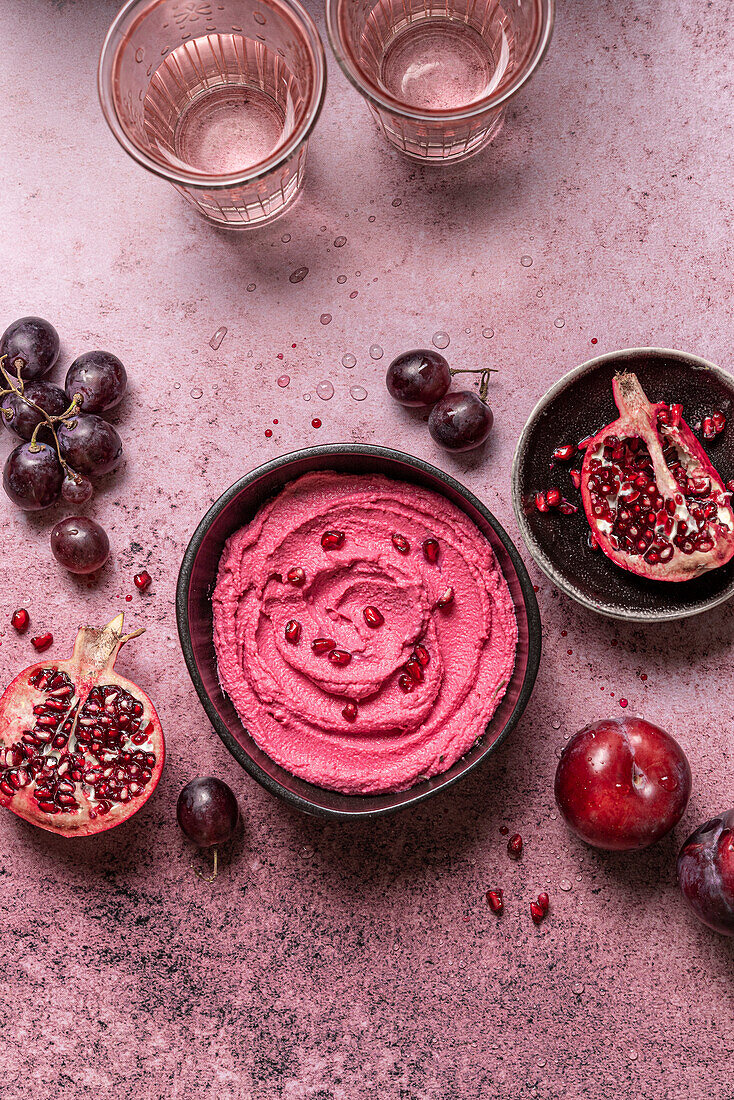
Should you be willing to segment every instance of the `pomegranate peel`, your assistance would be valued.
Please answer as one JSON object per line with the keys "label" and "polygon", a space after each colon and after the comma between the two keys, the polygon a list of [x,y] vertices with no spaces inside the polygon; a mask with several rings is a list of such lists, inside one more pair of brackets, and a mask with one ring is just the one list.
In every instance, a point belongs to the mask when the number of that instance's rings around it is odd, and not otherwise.
{"label": "pomegranate peel", "polygon": [[734,556],[734,513],[721,477],[684,419],[681,406],[649,402],[635,374],[622,372],[613,379],[614,398],[621,416],[587,442],[581,473],[581,496],[593,536],[604,553],[619,567],[652,580],[684,582],[725,564]]}
{"label": "pomegranate peel", "polygon": [[122,612],[103,628],[85,626],[79,630],[71,657],[63,661],[43,659],[19,673],[0,697],[0,803],[23,819],[49,831],[66,836],[93,835],[122,823],[135,813],[153,793],[163,769],[165,750],[161,724],[151,701],[141,689],[114,671],[114,663],[123,644],[145,632],[139,629],[124,635]]}

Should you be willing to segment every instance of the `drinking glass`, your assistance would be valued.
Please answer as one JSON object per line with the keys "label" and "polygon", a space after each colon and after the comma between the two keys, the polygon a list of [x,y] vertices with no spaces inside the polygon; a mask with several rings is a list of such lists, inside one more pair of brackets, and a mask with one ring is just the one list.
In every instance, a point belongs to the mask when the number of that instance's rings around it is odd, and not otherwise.
{"label": "drinking glass", "polygon": [[322,109],[326,78],[324,49],[314,22],[296,0],[128,0],[114,21],[103,44],[97,82],[103,112],[115,136],[127,153],[145,168],[170,182],[207,220],[228,228],[241,229],[264,224],[281,214],[302,188],[308,137]]}
{"label": "drinking glass", "polygon": [[463,160],[479,152],[499,131],[507,101],[525,84],[544,56],[551,37],[555,0],[332,0],[327,0],[327,25],[332,48],[344,73],[365,99],[387,139],[402,152],[423,162],[452,163]]}

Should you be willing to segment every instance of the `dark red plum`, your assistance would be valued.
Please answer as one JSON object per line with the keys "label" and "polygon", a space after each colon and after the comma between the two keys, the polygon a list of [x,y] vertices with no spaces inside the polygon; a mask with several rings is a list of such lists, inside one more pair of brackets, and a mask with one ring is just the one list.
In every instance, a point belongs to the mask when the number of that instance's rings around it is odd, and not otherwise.
{"label": "dark red plum", "polygon": [[562,815],[571,829],[583,840],[595,847],[612,850],[632,850],[647,847],[661,838],[678,823],[687,805],[691,788],[691,772],[686,756],[676,741],[667,732],[640,718],[627,717],[600,721],[583,728],[571,738],[558,763],[555,780],[555,798]]}
{"label": "dark red plum", "polygon": [[418,349],[403,353],[393,360],[387,370],[386,381],[387,388],[392,397],[401,404],[411,407],[417,407],[431,405],[446,394],[451,384],[451,376],[448,364],[445,358],[437,352],[426,349]]}
{"label": "dark red plum", "polygon": [[58,334],[54,326],[42,318],[34,316],[26,316],[11,323],[0,338],[0,357],[7,356],[3,366],[11,377],[17,377],[16,362],[21,361],[21,377],[27,380],[39,378],[48,372],[58,359],[60,343]]}
{"label": "dark red plum", "polygon": [[678,882],[683,895],[697,917],[705,924],[716,931],[729,936],[734,935],[734,808],[701,825],[684,843],[679,854],[677,866]]}

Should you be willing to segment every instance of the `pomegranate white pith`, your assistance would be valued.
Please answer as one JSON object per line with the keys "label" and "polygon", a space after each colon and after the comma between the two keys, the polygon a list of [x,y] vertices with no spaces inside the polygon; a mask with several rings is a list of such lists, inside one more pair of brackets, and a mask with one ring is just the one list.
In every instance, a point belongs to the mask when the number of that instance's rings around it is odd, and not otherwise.
{"label": "pomegranate white pith", "polygon": [[598,545],[611,560],[624,569],[651,579],[678,582],[689,580],[727,563],[734,555],[734,517],[729,494],[710,459],[682,417],[680,406],[649,402],[635,374],[625,373],[615,376],[612,389],[621,416],[591,439],[587,446],[581,473],[581,491],[586,515]]}
{"label": "pomegranate white pith", "polygon": [[67,661],[42,660],[21,672],[0,697],[0,803],[27,821],[58,834],[72,836],[89,835],[104,831],[128,819],[145,803],[157,785],[164,763],[165,749],[161,725],[153,705],[141,689],[114,671],[114,662],[122,645],[144,632],[140,629],[124,636],[122,612],[104,628],[83,627],[79,630],[72,655]]}

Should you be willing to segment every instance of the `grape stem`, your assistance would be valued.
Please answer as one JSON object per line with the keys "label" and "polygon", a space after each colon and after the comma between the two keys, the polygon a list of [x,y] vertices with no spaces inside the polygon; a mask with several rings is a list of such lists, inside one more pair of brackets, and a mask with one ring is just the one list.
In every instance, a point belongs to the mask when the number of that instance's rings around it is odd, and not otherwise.
{"label": "grape stem", "polygon": [[204,875],[198,868],[194,867],[196,875],[205,882],[210,883],[216,879],[218,874],[218,847],[213,847],[213,870],[211,875],[209,876]]}
{"label": "grape stem", "polygon": [[6,387],[0,386],[0,398],[13,393],[27,405],[38,413],[42,418],[34,429],[30,442],[30,451],[35,452],[40,449],[36,438],[41,428],[47,428],[51,431],[58,460],[66,475],[76,482],[80,476],[69,467],[61,454],[56,428],[57,424],[66,422],[74,416],[80,408],[83,398],[81,394],[76,393],[67,409],[61,414],[57,416],[51,416],[37,404],[26,396],[21,372],[24,365],[23,358],[17,357],[14,362],[16,373],[16,379],[12,378],[4,366],[4,360],[8,357],[3,355],[0,359],[0,371],[6,383]]}
{"label": "grape stem", "polygon": [[453,376],[459,374],[481,374],[479,395],[481,400],[486,401],[488,391],[488,387],[491,373],[499,373],[498,368],[486,368],[468,369],[450,369],[450,375]]}

